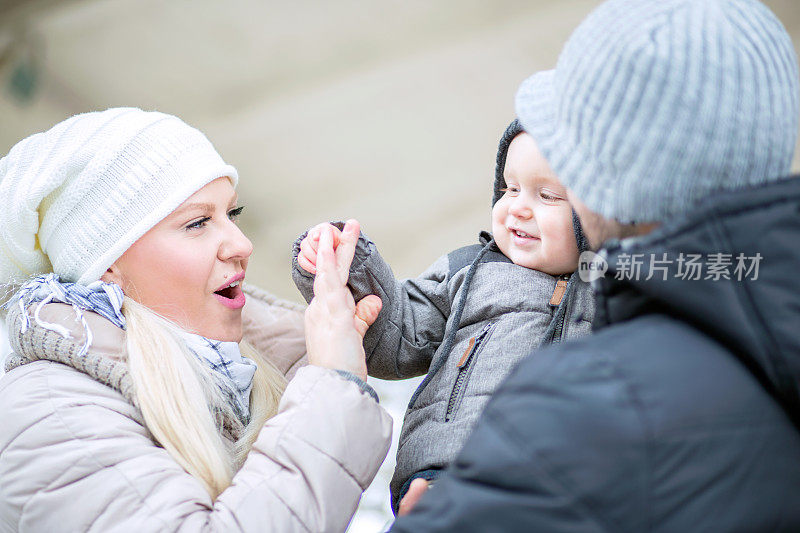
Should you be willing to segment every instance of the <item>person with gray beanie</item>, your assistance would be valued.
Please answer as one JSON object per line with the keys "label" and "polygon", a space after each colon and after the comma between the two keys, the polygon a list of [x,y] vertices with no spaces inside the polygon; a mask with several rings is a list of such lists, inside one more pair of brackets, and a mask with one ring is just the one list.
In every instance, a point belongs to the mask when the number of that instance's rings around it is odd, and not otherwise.
{"label": "person with gray beanie", "polygon": [[597,7],[571,35],[553,70],[536,74],[523,83],[516,96],[517,116],[567,190],[594,251],[581,255],[581,276],[591,280],[597,303],[590,337],[550,347],[527,357],[498,389],[453,464],[421,498],[411,513],[396,520],[393,531],[800,531],[800,320],[800,179],[788,176],[797,138],[800,97],[797,60],[789,36],[775,16],[757,0],[610,0]]}

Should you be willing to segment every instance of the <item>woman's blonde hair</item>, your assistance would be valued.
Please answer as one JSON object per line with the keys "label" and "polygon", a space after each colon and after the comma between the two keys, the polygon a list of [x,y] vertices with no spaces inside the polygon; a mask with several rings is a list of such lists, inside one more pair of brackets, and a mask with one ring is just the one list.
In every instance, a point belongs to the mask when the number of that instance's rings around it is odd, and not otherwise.
{"label": "woman's blonde hair", "polygon": [[230,485],[233,475],[243,463],[265,421],[275,414],[286,383],[284,376],[267,360],[259,355],[251,346],[241,342],[242,354],[256,361],[257,367],[250,396],[250,421],[237,442],[228,445],[221,433],[222,418],[234,418],[233,409],[216,383],[212,371],[190,352],[180,337],[178,326],[126,296],[122,308],[126,321],[128,363],[136,397],[147,427],[157,442],[190,474],[200,481],[213,499]]}

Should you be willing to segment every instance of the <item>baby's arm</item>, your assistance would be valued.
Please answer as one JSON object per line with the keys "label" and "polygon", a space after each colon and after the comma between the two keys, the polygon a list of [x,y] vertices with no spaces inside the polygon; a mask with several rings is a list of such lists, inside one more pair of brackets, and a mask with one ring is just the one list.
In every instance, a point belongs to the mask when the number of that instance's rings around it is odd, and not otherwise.
{"label": "baby's arm", "polygon": [[[445,326],[450,310],[450,301],[447,283],[448,263],[445,255],[418,278],[400,281],[395,278],[390,268],[379,254],[375,246],[362,232],[359,237],[350,271],[348,284],[356,301],[370,294],[376,294],[382,299],[383,307],[376,321],[368,330],[364,340],[369,375],[385,379],[396,379],[412,377],[426,373],[434,353],[443,339]],[[293,249],[293,279],[304,298],[309,302],[313,297],[313,272],[316,255],[316,231],[321,226],[316,226],[296,240]]]}

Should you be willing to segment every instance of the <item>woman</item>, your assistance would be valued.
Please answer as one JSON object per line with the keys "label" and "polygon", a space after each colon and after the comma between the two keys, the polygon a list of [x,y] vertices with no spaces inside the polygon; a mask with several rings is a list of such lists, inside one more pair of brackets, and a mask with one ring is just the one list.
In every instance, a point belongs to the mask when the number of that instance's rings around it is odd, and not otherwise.
{"label": "woman", "polygon": [[[320,296],[307,315],[321,323],[348,321],[358,327],[343,334],[308,323],[308,362],[287,385],[281,372],[251,348],[242,343],[245,296],[242,286],[252,245],[237,227],[236,169],[225,164],[203,134],[172,116],[130,108],[78,115],[18,143],[0,163],[0,193],[7,208],[0,217],[0,282],[8,287],[7,317],[13,351],[0,384],[0,525],[1,531],[166,530],[343,530],[388,450],[391,422],[367,384],[361,337],[381,306],[375,299],[341,304],[353,247],[341,244],[320,280]],[[250,326],[256,346],[274,345],[276,337],[254,323],[251,315]],[[251,314],[257,318],[277,308],[263,300]],[[327,352],[331,344],[347,349]]]}

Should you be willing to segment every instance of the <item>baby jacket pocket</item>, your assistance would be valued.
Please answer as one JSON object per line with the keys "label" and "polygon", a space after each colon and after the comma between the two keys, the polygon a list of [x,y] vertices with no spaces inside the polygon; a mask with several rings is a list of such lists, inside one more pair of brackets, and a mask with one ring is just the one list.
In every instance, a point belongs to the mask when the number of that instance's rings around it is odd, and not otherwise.
{"label": "baby jacket pocket", "polygon": [[444,419],[446,423],[452,421],[463,399],[468,382],[478,356],[487,343],[497,322],[489,322],[475,336],[471,338],[467,347],[460,358],[457,367],[457,375],[448,401]]}

